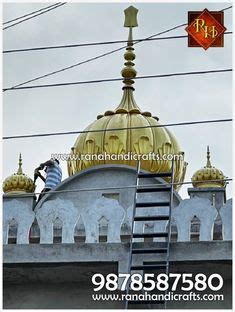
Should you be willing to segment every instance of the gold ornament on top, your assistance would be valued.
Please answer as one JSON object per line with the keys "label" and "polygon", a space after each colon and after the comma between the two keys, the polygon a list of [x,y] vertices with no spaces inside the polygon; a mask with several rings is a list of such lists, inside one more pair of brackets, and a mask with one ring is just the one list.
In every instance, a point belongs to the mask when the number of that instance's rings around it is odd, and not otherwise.
{"label": "gold ornament on top", "polygon": [[22,158],[20,153],[19,158],[19,166],[17,172],[10,176],[5,179],[3,183],[3,192],[7,194],[12,194],[29,193],[33,193],[35,190],[35,185],[33,181],[33,180],[23,173],[22,166]]}
{"label": "gold ornament on top", "polygon": [[195,172],[191,179],[192,183],[195,188],[206,188],[211,187],[215,188],[222,187],[226,187],[227,182],[225,181],[226,177],[221,170],[218,169],[211,165],[210,152],[209,146],[207,146],[207,161],[206,166],[200,169]]}
{"label": "gold ornament on top", "polygon": [[137,19],[138,9],[132,6],[131,6],[124,10],[125,17],[124,26],[125,27],[137,27],[138,25]]}
{"label": "gold ornament on top", "polygon": [[124,55],[124,57],[126,61],[124,64],[125,66],[121,72],[122,76],[124,79],[123,81],[125,85],[124,88],[127,87],[131,87],[134,83],[133,79],[136,77],[137,73],[135,69],[134,70],[134,65],[133,61],[136,57],[134,53],[133,42],[132,28],[138,26],[137,20],[137,16],[138,10],[132,6],[128,7],[125,11],[124,9],[125,17],[124,27],[128,27],[129,29],[128,43],[127,44],[126,52]]}
{"label": "gold ornament on top", "polygon": [[[175,167],[174,182],[179,183],[175,189],[179,189],[180,185],[184,180],[187,164],[184,160],[184,155],[174,135],[165,127],[155,127],[160,125],[157,117],[152,116],[151,112],[142,111],[137,105],[133,95],[134,89],[133,84],[137,73],[134,67],[135,53],[134,54],[132,29],[138,26],[137,17],[138,10],[131,6],[124,11],[125,15],[124,26],[129,28],[129,33],[126,51],[124,55],[125,62],[125,66],[121,72],[123,79],[123,95],[120,103],[115,110],[108,110],[103,114],[97,116],[97,120],[88,126],[85,130],[90,132],[80,134],[71,150],[71,158],[68,162],[68,172],[70,176],[75,174],[83,170],[97,165],[112,164],[118,164],[136,167],[136,160],[126,159],[114,160],[106,158],[105,160],[101,159],[87,160],[85,159],[81,160],[81,155],[90,154],[101,154],[116,155],[132,153],[133,154],[147,154],[151,153],[158,154],[159,157],[169,154],[177,155],[178,159],[175,162]],[[171,170],[171,160],[157,160],[151,159],[141,161],[141,168],[149,172],[167,172]],[[136,127],[140,127],[140,129],[127,129]],[[108,130],[111,129],[122,129],[127,128],[124,130]],[[91,132],[97,130],[100,132]]]}

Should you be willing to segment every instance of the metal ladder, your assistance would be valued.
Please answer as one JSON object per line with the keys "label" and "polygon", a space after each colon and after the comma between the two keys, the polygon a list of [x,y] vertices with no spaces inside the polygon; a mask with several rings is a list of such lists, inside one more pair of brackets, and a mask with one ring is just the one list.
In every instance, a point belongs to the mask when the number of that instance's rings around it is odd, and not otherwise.
{"label": "metal ladder", "polygon": [[[153,173],[140,173],[140,161],[138,161],[137,166],[136,183],[134,204],[131,229],[130,250],[129,254],[128,273],[130,274],[134,271],[139,270],[143,271],[154,270],[164,270],[164,273],[169,274],[169,254],[170,248],[171,226],[171,218],[173,198],[174,186],[173,182],[174,176],[174,161],[172,161],[171,172]],[[168,221],[168,229],[166,232],[144,233],[135,233],[134,231],[136,222],[140,221]],[[133,243],[133,238],[150,238],[158,237],[166,237],[165,248],[145,248],[147,247],[139,248],[133,248],[133,244],[139,244],[134,242]],[[150,192],[169,192],[169,201],[159,202],[138,202],[138,193],[148,193]],[[153,263],[149,263],[144,261],[142,265],[133,265],[133,254],[166,254],[166,258],[165,261],[154,261]],[[169,207],[169,213],[164,215],[146,216],[136,216],[136,209],[147,207]],[[152,178],[155,177],[170,177],[170,184],[166,185],[156,186],[139,186],[139,180],[146,178]],[[125,309],[127,309],[131,306],[139,304],[152,305],[163,305],[166,310],[166,301],[162,301],[138,300],[140,301],[126,299],[125,304]],[[126,287],[126,294],[130,294],[130,279]],[[155,242],[155,244],[159,244],[159,242]],[[146,244],[142,242],[143,246]]]}

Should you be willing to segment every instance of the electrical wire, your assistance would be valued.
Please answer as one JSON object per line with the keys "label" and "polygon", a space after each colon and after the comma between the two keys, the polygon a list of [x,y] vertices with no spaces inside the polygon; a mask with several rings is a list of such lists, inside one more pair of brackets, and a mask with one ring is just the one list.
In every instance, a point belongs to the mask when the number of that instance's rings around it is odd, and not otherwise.
{"label": "electrical wire", "polygon": [[[36,51],[45,50],[58,49],[71,48],[84,47],[91,46],[108,45],[120,43],[126,43],[129,41],[127,40],[116,40],[114,41],[92,42],[90,43],[70,44],[68,45],[46,46],[42,47],[26,48],[8,50],[4,50],[3,52],[4,54],[11,53],[25,52]],[[188,35],[182,35],[178,36],[172,36],[156,38],[143,39],[137,39],[133,40],[133,43],[140,41],[145,41],[149,42],[154,41],[168,40],[173,39],[177,39],[188,38]],[[233,34],[233,32],[225,32],[224,35],[228,35]]]}
{"label": "electrical wire", "polygon": [[[122,78],[112,78],[110,79],[106,79],[92,80],[84,81],[70,82],[51,84],[37,85],[27,86],[23,86],[11,88],[7,88],[3,89],[3,92],[10,91],[22,90],[40,88],[58,87],[75,85],[88,84],[100,83],[107,82],[111,82],[120,81],[124,79]],[[230,67],[229,69],[211,70],[205,71],[185,72],[174,73],[155,75],[153,75],[139,76],[131,79],[135,80],[142,79],[163,78],[177,76],[198,75],[209,74],[218,73],[231,72],[232,70]]]}
{"label": "electrical wire", "polygon": [[[103,188],[93,188],[81,189],[77,189],[67,190],[69,189],[63,190],[52,190],[48,192],[44,192],[44,194],[58,194],[62,193],[81,192],[101,191],[112,190],[132,189],[136,189],[136,185],[128,185],[126,186],[119,186]],[[171,183],[165,182],[164,184],[162,183],[151,184],[141,185],[141,188],[148,187],[164,186],[177,185],[185,185],[192,184],[192,181],[187,181],[185,182],[175,182]],[[33,193],[15,194],[7,194],[7,193],[2,196],[6,197],[25,197],[42,194],[40,193],[42,192],[37,192]],[[233,181],[233,178],[225,178],[227,179],[207,180],[207,182],[226,182]],[[204,182],[206,181],[197,181],[197,183]]]}
{"label": "electrical wire", "polygon": [[[84,61],[76,63],[66,67],[56,70],[40,76],[34,78],[23,82],[13,86],[14,87],[6,88],[9,89],[14,89],[18,87],[37,80],[48,77],[55,74],[68,70],[73,68],[90,62],[104,57],[108,55],[112,54],[121,50],[126,49],[126,45],[110,51],[96,56],[88,59]],[[182,24],[177,26],[176,26],[148,37],[144,39],[149,39],[174,30],[186,25],[188,24]],[[141,42],[145,40],[143,39],[136,42],[133,45]],[[3,92],[5,92],[4,89]]]}
{"label": "electrical wire", "polygon": [[[88,43],[74,44],[64,45],[50,46],[38,47],[30,48],[26,48],[7,50],[3,51],[3,53],[11,53],[22,52],[35,51],[53,49],[69,48],[82,47],[88,46],[105,45],[115,44],[120,43],[125,43],[129,41],[127,40],[117,40],[113,41],[109,41],[97,42]],[[175,39],[188,38],[188,36],[187,35],[184,35],[180,36],[173,36],[158,38],[137,39],[136,39],[132,41],[134,42],[143,41],[151,41],[160,40]],[[232,34],[232,32],[226,32],[223,34],[227,35],[228,34]],[[222,10],[223,11],[232,8],[232,6],[229,7]],[[2,23],[4,24],[8,23],[12,21],[17,20],[15,19],[8,22]],[[31,14],[40,11],[40,10],[30,13]],[[27,15],[21,16],[23,17],[29,15],[28,13]],[[17,18],[18,19],[22,17]],[[47,7],[48,8],[51,6]]]}
{"label": "electrical wire", "polygon": [[[232,121],[232,119],[223,119],[219,120],[198,121],[181,123],[176,124],[158,125],[154,126],[134,127],[126,128],[110,129],[106,129],[105,131],[115,131],[127,129],[136,129],[154,127],[178,126],[180,125],[197,124],[206,123],[223,122]],[[3,139],[7,139],[31,137],[58,135],[72,134],[92,132],[99,132],[104,130],[93,130],[91,131],[80,131],[57,133],[44,134],[32,135],[17,136],[3,137]],[[91,189],[81,189],[73,190],[53,191],[48,192],[51,193],[74,192],[91,191],[104,190],[104,188],[101,189],[97,188]],[[29,193],[25,194],[20,194],[14,195],[6,194],[3,196],[12,197],[10,196],[19,197],[23,196],[23,197],[35,195],[41,193]],[[105,190],[112,189],[119,189],[136,188],[136,186],[125,186],[121,187],[113,187],[105,188]],[[181,182],[167,183],[167,185],[179,185],[190,184],[193,182],[189,181],[187,182]],[[149,40],[153,37],[166,32],[173,30],[173,29],[154,35],[149,37],[145,39],[142,39],[134,43],[135,44],[145,40]],[[215,180],[208,180],[208,182],[228,181],[232,181],[234,179],[228,178],[227,179]],[[163,75],[155,75],[153,76],[149,76],[137,77],[138,79],[159,77]],[[109,52],[109,54],[113,53],[127,47],[123,47]],[[232,69],[228,69],[227,70],[211,71],[206,72],[211,72],[232,71]],[[146,185],[148,187],[152,186],[163,185],[161,184],[156,184],[152,185]],[[187,24],[183,24],[175,27],[175,29],[183,26]],[[220,11],[224,11],[233,7],[231,6]],[[194,72],[190,74],[203,73],[207,73],[205,72]],[[11,87],[13,88],[3,89],[6,91],[16,87]],[[19,23],[10,26],[2,29],[6,29]],[[177,75],[181,75],[186,73],[177,73]],[[123,80],[122,78],[114,80]],[[65,2],[59,6],[66,4]],[[172,76],[176,74],[168,74]],[[167,39],[165,38],[158,38],[161,39]],[[35,87],[34,85],[30,88]],[[186,36],[181,36],[182,38]],[[39,77],[35,79],[40,79]],[[23,88],[28,88],[27,86]],[[199,183],[201,181],[196,181]],[[142,185],[143,188],[145,185]],[[5,22],[5,24],[9,22]],[[28,82],[22,83],[24,84]],[[38,15],[34,16],[35,17]]]}
{"label": "electrical wire", "polygon": [[8,24],[14,21],[21,19],[25,17],[27,17],[36,13],[38,13],[45,10],[55,6],[61,3],[59,1],[58,3],[45,7],[42,8],[35,11],[33,11],[24,15],[18,17],[2,23],[4,24],[2,25]]}
{"label": "electrical wire", "polygon": [[36,14],[32,16],[30,16],[22,20],[17,22],[5,27],[3,27],[3,30],[5,30],[17,25],[31,19],[41,15],[57,8],[62,6],[66,4],[66,1],[65,3],[61,3],[58,5],[43,11],[40,13]]}
{"label": "electrical wire", "polygon": [[221,11],[225,11],[232,8],[234,6],[230,6],[228,7],[221,10]]}
{"label": "electrical wire", "polygon": [[[16,49],[8,50],[4,50],[3,52],[4,54],[9,53],[25,52],[34,51],[46,50],[57,49],[69,48],[84,47],[91,46],[108,45],[122,43],[126,43],[129,41],[127,40],[116,40],[112,41],[94,42],[89,43],[71,44],[67,45],[47,46],[42,47],[26,48]],[[183,36],[172,36],[157,38],[151,38],[147,39],[141,38],[143,39],[137,39],[133,40],[133,43],[140,41],[153,41],[158,40],[177,39],[186,38],[189,36],[185,35],[181,35]],[[233,32],[228,32],[224,34],[230,34]]]}
{"label": "electrical wire", "polygon": [[168,127],[177,126],[194,125],[198,124],[228,122],[230,122],[234,119],[217,119],[213,120],[207,120],[195,121],[187,122],[175,123],[171,123],[159,125],[138,126],[134,127],[113,128],[107,129],[88,130],[78,131],[63,132],[51,133],[31,134],[27,135],[7,136],[6,136],[2,138],[3,140],[16,139],[24,138],[41,137],[55,136],[64,135],[80,134],[91,133],[106,132],[113,131],[134,130],[138,129],[155,128]]}
{"label": "electrical wire", "polygon": [[[118,51],[122,50],[126,48],[126,46],[125,46],[118,48],[102,54],[91,58],[81,62],[76,63],[58,70],[54,71],[48,73],[34,78],[23,82],[9,88],[7,89],[13,89],[17,87],[21,86],[28,83],[56,74],[70,69],[87,63],[98,59],[114,53]],[[184,24],[181,24],[166,30],[150,36],[146,38],[133,43],[134,45],[144,41],[158,36],[164,34],[182,27],[187,25],[187,23],[182,23]],[[219,11],[224,11],[229,9],[233,7],[231,6],[228,7],[221,10]]]}

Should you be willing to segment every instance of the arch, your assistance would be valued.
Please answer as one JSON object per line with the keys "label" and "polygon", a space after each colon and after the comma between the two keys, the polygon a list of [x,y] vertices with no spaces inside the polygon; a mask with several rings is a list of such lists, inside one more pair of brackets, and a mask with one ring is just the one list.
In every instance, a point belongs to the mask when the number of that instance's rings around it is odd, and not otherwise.
{"label": "arch", "polygon": [[80,212],[74,207],[73,203],[69,200],[64,200],[57,198],[58,199],[48,201],[43,204],[41,208],[36,210],[36,216],[40,229],[40,243],[53,243],[54,224],[58,219],[62,221],[62,243],[74,243],[74,230],[80,215]]}
{"label": "arch", "polygon": [[33,222],[30,228],[29,235],[29,243],[40,243],[40,230],[36,217],[35,217]]}
{"label": "arch", "polygon": [[221,216],[222,220],[223,238],[223,240],[232,240],[232,203],[232,198],[228,200],[227,200],[224,206],[222,206],[219,212]]}
{"label": "arch", "polygon": [[193,241],[199,241],[200,239],[200,232],[201,222],[199,218],[198,218],[195,214],[191,220],[190,225],[190,240]]}
{"label": "arch", "polygon": [[108,237],[107,236],[108,232],[108,228],[109,224],[108,219],[104,216],[103,216],[98,220],[99,232],[99,242],[107,242]]}
{"label": "arch", "polygon": [[57,216],[53,221],[53,244],[61,243],[62,241],[62,235],[63,221]]}
{"label": "arch", "polygon": [[84,243],[86,238],[86,233],[85,228],[82,217],[80,216],[82,215],[80,215],[75,226],[74,231],[74,239],[75,243]]}
{"label": "arch", "polygon": [[223,240],[223,236],[222,233],[223,229],[221,228],[223,228],[222,219],[219,213],[218,213],[214,223],[213,232],[213,240]]}
{"label": "arch", "polygon": [[16,244],[28,244],[29,242],[29,232],[32,224],[35,217],[35,213],[31,210],[32,206],[27,202],[22,201],[20,200],[12,199],[3,202],[3,240],[4,244],[8,244],[9,224],[13,218],[17,223],[18,224],[17,229],[16,240]]}
{"label": "arch", "polygon": [[173,207],[172,214],[176,221],[178,230],[178,241],[190,241],[191,237],[191,221],[195,215],[200,220],[200,235],[199,237],[200,241],[212,241],[212,233],[214,221],[217,214],[217,210],[211,204],[211,200],[197,197],[193,197],[195,198],[186,199],[181,202],[177,207]]}
{"label": "arch", "polygon": [[9,219],[8,225],[7,236],[7,244],[16,244],[17,238],[18,227],[18,223],[13,217],[10,221]]}
{"label": "arch", "polygon": [[81,211],[81,215],[84,223],[86,234],[86,243],[95,243],[99,242],[99,221],[103,218],[108,221],[107,234],[107,242],[120,242],[121,228],[122,223],[124,218],[125,212],[124,208],[116,200],[112,199],[101,196],[101,197],[95,200],[92,205]]}

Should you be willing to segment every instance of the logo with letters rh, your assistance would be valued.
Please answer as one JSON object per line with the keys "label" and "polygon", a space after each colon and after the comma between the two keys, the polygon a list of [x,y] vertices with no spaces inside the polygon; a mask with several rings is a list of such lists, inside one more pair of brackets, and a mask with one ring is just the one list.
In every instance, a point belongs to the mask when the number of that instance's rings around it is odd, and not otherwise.
{"label": "logo with letters rh", "polygon": [[206,8],[204,11],[192,11],[188,12],[188,25],[185,30],[187,31],[188,35],[188,47],[203,47],[206,51],[210,47],[224,47],[224,33],[226,29],[223,24],[224,22],[224,12],[220,11],[213,11],[209,12]]}

